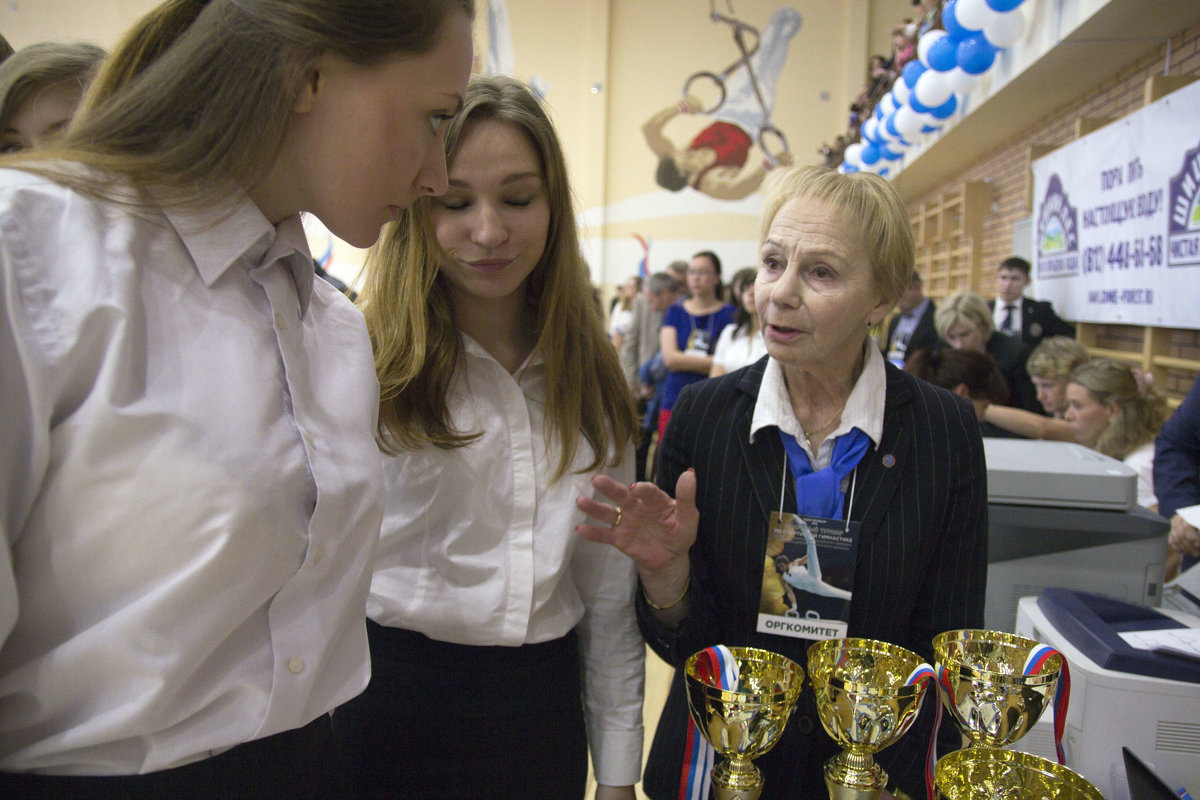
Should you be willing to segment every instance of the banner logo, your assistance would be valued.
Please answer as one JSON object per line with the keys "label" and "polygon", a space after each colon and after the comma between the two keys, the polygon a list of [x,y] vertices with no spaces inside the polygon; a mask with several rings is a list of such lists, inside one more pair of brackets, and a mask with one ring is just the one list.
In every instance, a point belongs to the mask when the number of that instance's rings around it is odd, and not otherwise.
{"label": "banner logo", "polygon": [[1079,274],[1077,209],[1071,205],[1064,191],[1060,177],[1057,173],[1051,176],[1046,194],[1038,213],[1036,267],[1038,278],[1074,277]]}
{"label": "banner logo", "polygon": [[1200,145],[1186,153],[1180,171],[1170,180],[1169,191],[1170,213],[1168,223],[1168,265],[1172,267],[1200,266]]}

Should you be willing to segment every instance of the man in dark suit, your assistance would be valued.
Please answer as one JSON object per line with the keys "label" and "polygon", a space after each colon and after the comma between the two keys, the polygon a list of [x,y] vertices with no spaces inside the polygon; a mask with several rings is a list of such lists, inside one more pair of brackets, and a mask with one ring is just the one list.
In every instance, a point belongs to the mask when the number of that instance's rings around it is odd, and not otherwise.
{"label": "man in dark suit", "polygon": [[884,350],[887,359],[898,368],[903,368],[907,354],[922,349],[935,350],[939,342],[934,323],[936,305],[924,295],[921,276],[914,271],[911,284],[897,302],[898,313],[889,322]]}
{"label": "man in dark suit", "polygon": [[1031,352],[1044,338],[1057,335],[1075,337],[1075,327],[1058,317],[1050,302],[1034,300],[1023,296],[1024,289],[1031,281],[1031,264],[1021,257],[1011,257],[1001,262],[997,272],[998,297],[987,302],[992,310],[995,329],[1001,333],[1020,338]]}
{"label": "man in dark suit", "polygon": [[[866,451],[847,496],[848,518],[861,523],[848,635],[878,639],[904,646],[931,660],[931,639],[941,631],[981,625],[986,572],[986,476],[978,424],[969,403],[888,365],[881,440]],[[759,430],[751,441],[752,420],[768,359],[742,371],[696,384],[681,394],[664,441],[656,483],[671,494],[681,473],[690,468],[696,471],[699,527],[691,553],[690,613],[676,628],[657,622],[643,595],[637,597],[639,620],[650,647],[678,669],[693,652],[717,644],[759,647],[786,655],[807,668],[806,651],[812,641],[755,632],[767,547],[768,515],[780,507],[781,471],[787,458],[777,430]],[[820,765],[839,749],[821,728],[811,691],[806,690],[778,745],[755,762],[770,776],[763,797],[825,797]],[[677,797],[688,715],[683,679],[678,676],[672,685],[647,763],[643,784],[649,797]],[[876,756],[893,780],[913,796],[918,796],[933,714],[926,712],[903,738]],[[782,481],[784,508],[795,509],[794,481]],[[939,753],[955,748],[952,726],[943,725]]]}

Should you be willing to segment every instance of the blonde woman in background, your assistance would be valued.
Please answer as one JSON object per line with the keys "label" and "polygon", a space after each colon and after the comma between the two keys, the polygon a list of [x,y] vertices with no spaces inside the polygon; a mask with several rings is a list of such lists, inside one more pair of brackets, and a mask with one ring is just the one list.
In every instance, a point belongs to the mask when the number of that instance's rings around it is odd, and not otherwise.
{"label": "blonde woman in background", "polygon": [[1074,369],[1090,359],[1087,349],[1075,339],[1063,336],[1055,336],[1043,340],[1032,352],[1026,364],[1026,369],[1035,387],[1038,400],[1044,410],[1045,415],[1007,406],[989,405],[984,419],[997,427],[1027,438],[1075,442],[1075,435],[1070,425],[1065,422],[1065,391],[1069,376]]}
{"label": "blonde woman in background", "polygon": [[964,291],[949,296],[936,308],[935,325],[940,338],[954,349],[969,349],[988,354],[994,358],[1007,384],[1009,405],[1034,412],[1041,410],[1034,387],[1024,369],[1029,352],[1018,340],[998,332],[994,328],[991,313],[984,299],[974,292]]}
{"label": "blonde woman in background", "polygon": [[1153,481],[1154,440],[1167,417],[1166,399],[1150,385],[1139,372],[1127,364],[1111,359],[1095,359],[1087,362],[1073,370],[1066,387],[1066,421],[1073,431],[1077,442],[1125,463],[1138,473],[1138,504],[1151,510],[1157,510]]}

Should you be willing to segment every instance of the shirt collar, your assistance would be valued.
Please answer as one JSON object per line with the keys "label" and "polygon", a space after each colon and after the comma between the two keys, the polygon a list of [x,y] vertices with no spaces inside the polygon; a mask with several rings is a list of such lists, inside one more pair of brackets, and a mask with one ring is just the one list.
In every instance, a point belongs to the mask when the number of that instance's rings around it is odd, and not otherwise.
{"label": "shirt collar", "polygon": [[182,206],[164,203],[164,214],[184,244],[204,285],[210,286],[233,266],[240,264],[249,269],[283,260],[295,279],[301,315],[308,309],[315,277],[313,262],[299,214],[288,216],[277,225],[272,225],[247,195],[239,189],[232,202],[215,206]]}
{"label": "shirt collar", "polygon": [[930,299],[926,296],[918,305],[908,312],[901,315],[902,317],[909,318],[919,318],[924,312],[926,308],[930,303]]}
{"label": "shirt collar", "polygon": [[[864,341],[864,367],[850,394],[841,416],[841,423],[825,438],[832,439],[857,427],[867,434],[877,448],[881,440],[886,390],[886,376],[883,357],[871,340]],[[750,439],[752,443],[760,428],[775,427],[794,436],[801,444],[805,441],[802,429],[792,409],[781,364],[772,357],[767,362],[751,422]]]}
{"label": "shirt collar", "polygon": [[[494,364],[499,368],[504,369],[489,352],[480,344],[467,334],[460,332],[460,336],[463,344],[464,353],[469,357],[483,360]],[[525,373],[536,367],[543,365],[544,359],[539,349],[535,347],[531,353],[517,370],[513,378],[519,381]]]}

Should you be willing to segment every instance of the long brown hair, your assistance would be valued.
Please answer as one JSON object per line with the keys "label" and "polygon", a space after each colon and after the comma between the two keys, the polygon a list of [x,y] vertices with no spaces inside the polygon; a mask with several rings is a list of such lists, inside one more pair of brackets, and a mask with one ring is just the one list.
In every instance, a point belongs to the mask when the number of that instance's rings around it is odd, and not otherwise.
{"label": "long brown hair", "polygon": [[[210,201],[225,192],[230,179],[249,189],[268,172],[281,146],[303,75],[322,54],[329,53],[368,66],[397,53],[421,54],[435,46],[445,18],[456,9],[474,15],[474,0],[166,0],[133,27],[101,67],[65,137],[54,147],[14,157],[0,165],[23,168],[98,196],[111,196],[111,173],[125,176],[136,185],[159,187],[156,200],[181,203]],[[61,167],[62,162],[81,163],[108,175]]]}
{"label": "long brown hair", "polygon": [[[445,140],[449,163],[470,126],[484,120],[503,120],[524,133],[540,160],[551,218],[545,249],[527,284],[528,302],[536,309],[537,335],[535,350],[544,359],[548,440],[557,444],[558,459],[553,480],[566,476],[575,458],[580,433],[591,446],[595,456],[582,472],[620,461],[638,426],[634,406],[616,355],[605,332],[600,309],[594,301],[588,268],[580,249],[564,155],[553,125],[535,96],[524,84],[505,76],[473,77],[467,91],[464,110],[448,127]],[[368,255],[365,286],[360,301],[374,346],[381,393],[378,439],[384,452],[415,450],[430,445],[449,449],[469,444],[480,432],[456,430],[445,401],[462,356],[461,338],[454,324],[447,287],[439,273],[443,254],[434,236],[429,214],[431,199],[422,198],[385,229],[384,236]]]}

